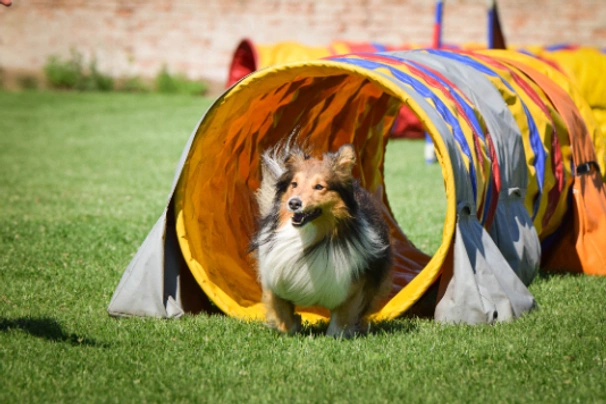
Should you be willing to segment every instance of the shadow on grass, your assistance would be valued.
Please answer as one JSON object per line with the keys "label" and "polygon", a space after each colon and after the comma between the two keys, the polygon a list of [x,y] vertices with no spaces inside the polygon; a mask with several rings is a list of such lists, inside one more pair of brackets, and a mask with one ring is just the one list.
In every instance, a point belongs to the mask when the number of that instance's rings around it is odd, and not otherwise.
{"label": "shadow on grass", "polygon": [[26,317],[24,318],[10,319],[0,318],[0,332],[9,332],[15,329],[21,330],[28,333],[33,336],[55,342],[62,342],[77,346],[81,345],[99,347],[108,347],[107,343],[100,343],[95,340],[73,334],[67,334],[56,320],[49,318],[34,318]]}
{"label": "shadow on grass", "polygon": [[[418,328],[418,326],[416,322],[410,319],[399,319],[395,320],[388,320],[377,322],[372,322],[367,333],[357,334],[355,338],[363,338],[370,335],[391,334],[406,334],[416,332]],[[311,335],[315,337],[324,337],[328,326],[327,321],[315,324],[304,324],[300,333],[300,335],[305,336]]]}
{"label": "shadow on grass", "polygon": [[402,318],[397,320],[387,320],[378,322],[372,324],[369,334],[407,334],[414,333],[418,331],[418,326],[417,322],[411,319],[406,319]]}
{"label": "shadow on grass", "polygon": [[544,281],[548,281],[554,278],[577,277],[585,276],[585,273],[580,273],[570,272],[563,270],[559,271],[553,270],[548,270],[541,268],[533,281],[539,280]]}
{"label": "shadow on grass", "polygon": [[[424,294],[417,302],[398,318],[394,320],[386,320],[370,323],[370,327],[367,333],[358,335],[360,338],[368,335],[387,334],[404,334],[416,332],[418,328],[418,320],[433,320],[438,294],[439,281],[436,281]],[[325,334],[328,324],[326,321],[315,325],[304,324],[301,334],[306,335],[320,336]]]}

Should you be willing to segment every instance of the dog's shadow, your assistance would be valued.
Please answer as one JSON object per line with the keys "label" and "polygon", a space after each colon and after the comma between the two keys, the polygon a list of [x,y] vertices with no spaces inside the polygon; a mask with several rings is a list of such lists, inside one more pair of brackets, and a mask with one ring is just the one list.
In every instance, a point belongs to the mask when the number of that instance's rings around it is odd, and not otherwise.
{"label": "dog's shadow", "polygon": [[[362,338],[374,335],[393,334],[408,334],[418,332],[418,326],[417,322],[410,318],[400,318],[393,320],[385,320],[370,323],[366,332],[361,332],[349,339]],[[325,336],[328,326],[328,322],[320,322],[314,324],[304,323],[300,332],[299,335],[304,336],[322,337]]]}
{"label": "dog's shadow", "polygon": [[[438,282],[437,282],[427,290],[423,297],[398,318],[391,320],[383,320],[375,322],[370,322],[367,331],[356,334],[354,338],[363,338],[367,336],[387,334],[408,334],[417,332],[419,327],[418,320],[424,320],[433,321],[438,291]],[[308,336],[324,336],[329,325],[327,321],[314,324],[304,323],[300,334]]]}
{"label": "dog's shadow", "polygon": [[69,334],[64,331],[62,326],[54,319],[46,317],[38,318],[28,317],[24,317],[12,319],[4,318],[0,318],[0,332],[10,332],[14,330],[20,330],[33,336],[54,342],[62,342],[77,346],[107,347],[107,344],[96,341],[96,340],[81,336],[73,333]]}

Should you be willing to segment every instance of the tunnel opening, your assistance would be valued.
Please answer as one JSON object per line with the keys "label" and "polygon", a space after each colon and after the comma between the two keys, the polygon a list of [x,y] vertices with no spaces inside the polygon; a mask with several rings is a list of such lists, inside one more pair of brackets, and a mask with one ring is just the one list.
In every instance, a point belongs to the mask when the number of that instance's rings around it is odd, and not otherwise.
{"label": "tunnel opening", "polygon": [[[454,222],[454,194],[444,192],[444,178],[452,178],[451,167],[435,129],[424,119],[426,131],[435,139],[438,164],[432,167],[425,166],[422,152],[417,154],[418,160],[403,163],[398,149],[422,145],[400,140],[386,153],[390,130],[402,105],[406,105],[417,114],[420,108],[400,89],[387,86],[370,73],[362,74],[329,64],[310,73],[303,63],[264,75],[258,73],[240,83],[212,107],[198,129],[176,191],[175,208],[177,234],[183,255],[192,274],[205,293],[223,312],[239,318],[262,319],[261,290],[257,278],[255,257],[249,251],[250,240],[257,228],[258,208],[253,194],[260,184],[260,154],[287,136],[297,127],[304,141],[317,153],[337,150],[342,144],[351,143],[357,151],[358,162],[353,173],[362,186],[381,199],[384,217],[389,226],[395,254],[392,290],[375,317],[379,319],[395,318],[415,303],[437,279],[451,244]],[[313,308],[297,308],[305,320],[313,322],[329,317],[326,309]],[[419,196],[410,208],[398,201],[395,213],[389,199],[405,201],[405,193],[418,192]],[[407,189],[406,179],[414,176],[425,176],[422,189]],[[433,200],[438,202],[426,223],[420,212]],[[442,237],[428,236],[439,231]],[[416,243],[411,234],[422,240]],[[439,243],[429,240],[442,239]]]}

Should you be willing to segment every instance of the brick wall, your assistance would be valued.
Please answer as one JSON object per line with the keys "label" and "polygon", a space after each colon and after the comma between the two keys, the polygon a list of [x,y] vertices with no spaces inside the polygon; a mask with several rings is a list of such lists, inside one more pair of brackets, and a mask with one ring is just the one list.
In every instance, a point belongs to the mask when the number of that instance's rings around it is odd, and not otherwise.
{"label": "brick wall", "polygon": [[[415,43],[431,43],[434,14],[434,0],[180,0],[174,1],[122,0],[15,0],[11,8],[0,7],[0,66],[5,70],[40,71],[51,54],[67,56],[73,48],[88,58],[96,56],[101,71],[115,76],[136,75],[153,78],[163,64],[167,64],[171,71],[184,73],[193,78],[202,78],[217,83],[224,83],[232,52],[241,38],[248,37],[259,43],[293,40],[312,45],[328,44],[332,40],[374,41],[388,44]],[[606,0],[500,0],[499,4],[502,24],[508,42],[518,44],[552,44],[565,42],[606,47]],[[444,41],[453,43],[486,42],[486,0],[447,0],[444,6]]]}

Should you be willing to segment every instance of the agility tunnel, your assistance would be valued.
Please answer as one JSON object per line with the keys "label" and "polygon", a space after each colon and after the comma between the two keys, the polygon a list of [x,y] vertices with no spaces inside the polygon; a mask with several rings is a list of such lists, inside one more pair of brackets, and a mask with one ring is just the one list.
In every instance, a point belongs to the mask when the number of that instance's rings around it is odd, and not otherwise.
{"label": "agility tunnel", "polygon": [[602,49],[569,45],[559,45],[549,47],[526,50],[553,66],[558,70],[566,75],[578,89],[589,105],[600,128],[601,137],[593,139],[603,175],[606,175],[606,171],[604,165],[606,149],[606,80],[603,79],[603,75],[606,70],[606,48]]}
{"label": "agility tunnel", "polygon": [[[596,151],[602,174],[606,176],[606,80],[602,79],[603,72],[606,71],[606,55],[603,49],[566,44],[550,46],[529,46],[519,47],[512,44],[511,49],[532,55],[544,61],[566,76],[579,90],[589,105],[600,128],[600,135],[592,138]],[[353,53],[372,53],[390,51],[399,51],[426,48],[424,44],[412,43],[396,45],[388,45],[375,42],[361,42],[335,41],[325,46],[310,46],[291,41],[268,44],[260,44],[246,38],[239,42],[234,51],[230,62],[226,86],[230,87],[245,76],[255,71],[275,65],[333,57],[337,55]],[[398,138],[416,138],[420,139],[424,137],[423,128],[418,118],[405,106],[395,120],[390,136]],[[459,45],[442,44],[440,32],[436,30],[433,48],[443,48],[451,50],[478,51],[486,48],[486,44],[476,43],[467,43]],[[488,35],[488,48],[492,47],[490,42],[493,35]],[[489,30],[494,24],[488,23]]]}
{"label": "agility tunnel", "polygon": [[[338,40],[324,46],[311,46],[292,41],[280,42],[272,44],[260,44],[248,38],[244,38],[239,42],[234,51],[230,62],[226,84],[228,88],[252,72],[275,65],[332,57],[338,55],[354,53],[371,53],[391,51],[397,51],[426,48],[424,45],[413,43],[397,45],[389,45],[376,42],[357,42]],[[425,135],[422,125],[414,113],[404,106],[394,121],[391,131],[391,137],[401,138],[422,139]],[[480,49],[482,45],[469,45],[468,49]]]}
{"label": "agility tunnel", "polygon": [[[244,38],[238,44],[233,52],[228,71],[227,87],[229,87],[247,75],[261,69],[274,65],[333,57],[339,55],[354,53],[372,53],[409,50],[427,48],[428,44],[412,43],[407,43],[396,45],[392,45],[375,42],[357,42],[341,40],[337,40],[323,46],[312,46],[293,41],[287,41],[268,44],[258,43],[248,38]],[[485,48],[482,44],[468,44],[462,46],[466,50],[473,50]],[[451,45],[444,45],[445,48],[453,49],[461,47]]]}
{"label": "agility tunnel", "polygon": [[[438,288],[434,318],[439,321],[490,323],[516,318],[536,305],[527,288],[540,267],[552,270],[604,275],[606,271],[606,195],[592,140],[600,132],[588,103],[566,77],[554,67],[528,55],[507,51],[468,51],[416,50],[403,52],[360,53],[274,66],[248,74],[219,97],[203,116],[182,153],[166,208],[127,268],[107,309],[111,315],[137,315],[176,317],[190,311],[218,309],[227,315],[256,321],[264,318],[254,256],[249,253],[249,242],[256,229],[257,206],[253,195],[260,183],[260,154],[291,133],[296,126],[317,153],[337,150],[342,144],[353,143],[359,159],[354,173],[362,185],[381,200],[395,251],[392,290],[372,319],[394,319],[405,313],[434,286]],[[446,210],[441,245],[431,257],[423,252],[401,231],[391,211],[383,176],[385,148],[394,119],[402,105],[413,111],[433,140],[444,180]],[[326,320],[328,312],[314,307],[297,309],[307,322]]]}

